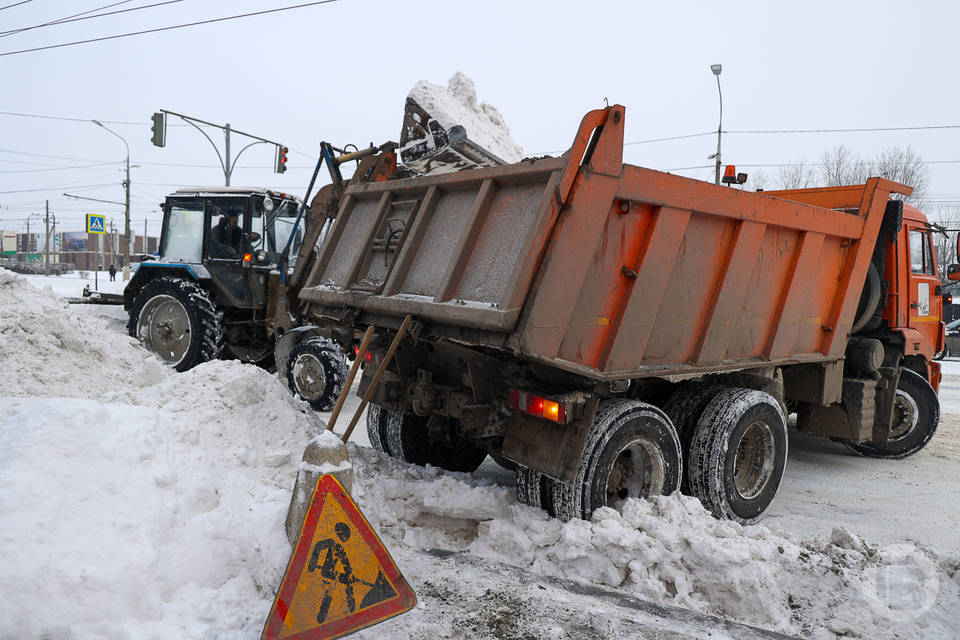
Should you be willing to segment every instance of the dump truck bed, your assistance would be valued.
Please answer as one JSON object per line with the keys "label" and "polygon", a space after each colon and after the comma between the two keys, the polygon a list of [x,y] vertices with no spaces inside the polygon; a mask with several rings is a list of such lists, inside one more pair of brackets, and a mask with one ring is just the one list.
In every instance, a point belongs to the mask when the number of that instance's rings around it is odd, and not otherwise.
{"label": "dump truck bed", "polygon": [[909,193],[909,188],[877,177],[860,186],[790,191],[791,199],[741,191],[622,163],[624,107],[617,105],[585,115],[571,150],[562,157],[441,175],[356,185],[347,190],[334,225],[300,294],[311,315],[390,325],[409,313],[425,322],[426,333],[511,351],[516,355],[598,379],[706,372],[841,358],[890,193]]}

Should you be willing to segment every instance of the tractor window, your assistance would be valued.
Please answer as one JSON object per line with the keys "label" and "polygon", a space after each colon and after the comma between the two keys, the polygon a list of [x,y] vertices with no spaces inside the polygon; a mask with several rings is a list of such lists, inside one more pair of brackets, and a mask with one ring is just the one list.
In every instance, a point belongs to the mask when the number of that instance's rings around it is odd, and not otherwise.
{"label": "tractor window", "polygon": [[[290,238],[296,217],[278,217],[274,223],[276,248],[277,253],[281,252]],[[303,226],[302,224],[297,227],[295,235],[291,244],[288,264],[293,267],[300,249],[303,237]]]}
{"label": "tractor window", "polygon": [[917,229],[909,231],[909,238],[911,270],[914,273],[935,275],[935,267],[931,250],[929,232],[922,230]]}
{"label": "tractor window", "polygon": [[243,203],[236,204],[211,205],[210,227],[207,238],[207,255],[213,259],[240,259],[245,251],[244,240],[244,227],[245,207]]}
{"label": "tractor window", "polygon": [[202,203],[173,203],[169,210],[167,227],[165,231],[162,255],[166,260],[191,263],[199,263],[201,259],[201,251],[204,222],[204,207]]}

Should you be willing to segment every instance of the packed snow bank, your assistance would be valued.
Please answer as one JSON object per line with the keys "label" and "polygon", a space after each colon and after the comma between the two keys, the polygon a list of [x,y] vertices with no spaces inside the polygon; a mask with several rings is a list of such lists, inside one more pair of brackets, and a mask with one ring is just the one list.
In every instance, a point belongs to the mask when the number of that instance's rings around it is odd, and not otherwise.
{"label": "packed snow bank", "polygon": [[449,131],[452,127],[459,125],[465,128],[468,138],[508,163],[519,162],[523,156],[522,147],[513,140],[503,117],[495,107],[485,102],[478,102],[474,81],[461,72],[457,72],[450,79],[446,88],[426,81],[419,81],[407,95],[413,99],[445,129]]}
{"label": "packed snow bank", "polygon": [[695,499],[679,495],[629,502],[622,515],[610,509],[600,509],[591,521],[562,523],[535,509],[517,504],[510,490],[479,482],[471,476],[405,466],[365,448],[354,450],[359,495],[382,534],[413,547],[461,550],[538,573],[613,587],[650,601],[691,609],[782,632],[816,637],[897,638],[949,637],[957,629],[960,600],[960,558],[945,558],[910,545],[876,548],[837,528],[830,541],[798,541],[761,525],[746,527],[712,518]]}
{"label": "packed snow bank", "polygon": [[16,629],[20,637],[175,637],[184,638],[257,636],[290,552],[283,525],[303,445],[314,435],[333,438],[305,404],[293,399],[273,376],[255,367],[232,362],[210,362],[169,378],[149,388],[107,393],[98,401],[63,398],[49,399],[7,398],[0,429],[0,582],[19,587],[8,590],[0,604],[0,638]]}
{"label": "packed snow bank", "polygon": [[171,375],[171,371],[154,357],[138,347],[135,340],[114,330],[106,319],[87,314],[83,315],[72,312],[67,303],[50,289],[39,290],[30,285],[26,278],[0,268],[0,359],[3,363],[4,376],[0,376],[0,396],[46,396],[95,397],[112,388],[141,388],[158,382]]}

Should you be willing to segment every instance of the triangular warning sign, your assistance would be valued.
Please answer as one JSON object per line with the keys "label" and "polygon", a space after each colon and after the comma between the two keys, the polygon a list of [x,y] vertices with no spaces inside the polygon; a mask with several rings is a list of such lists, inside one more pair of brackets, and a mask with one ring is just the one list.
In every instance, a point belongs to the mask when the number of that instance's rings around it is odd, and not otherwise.
{"label": "triangular warning sign", "polygon": [[263,630],[261,640],[325,640],[340,637],[408,611],[416,605],[416,597],[380,540],[349,495],[332,474],[319,479],[283,579]]}

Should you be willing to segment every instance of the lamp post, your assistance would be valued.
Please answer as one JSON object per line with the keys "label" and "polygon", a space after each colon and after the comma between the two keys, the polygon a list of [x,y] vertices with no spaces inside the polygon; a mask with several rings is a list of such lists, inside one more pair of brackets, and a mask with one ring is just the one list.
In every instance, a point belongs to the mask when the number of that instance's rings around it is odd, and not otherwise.
{"label": "lamp post", "polygon": [[719,113],[718,136],[717,150],[715,156],[716,160],[715,179],[715,184],[720,185],[721,165],[721,147],[722,125],[722,94],[719,77],[722,70],[722,64],[712,64],[710,67],[717,80],[720,112]]}
{"label": "lamp post", "polygon": [[124,258],[123,269],[123,281],[129,280],[130,244],[130,161],[129,146],[124,138],[104,125],[100,122],[96,120],[92,120],[93,123],[103,128],[121,140],[125,146],[126,152],[126,178],[123,184],[125,188],[125,216],[124,237],[123,254]]}

